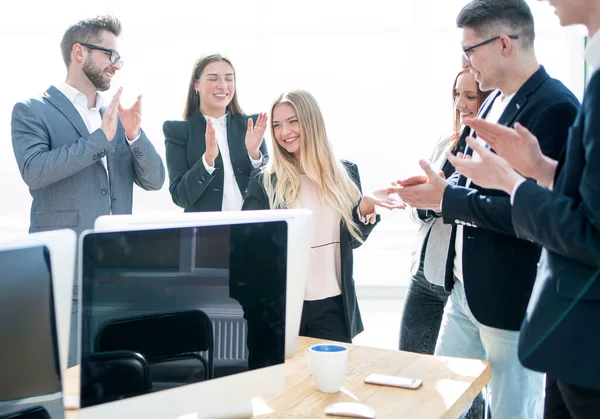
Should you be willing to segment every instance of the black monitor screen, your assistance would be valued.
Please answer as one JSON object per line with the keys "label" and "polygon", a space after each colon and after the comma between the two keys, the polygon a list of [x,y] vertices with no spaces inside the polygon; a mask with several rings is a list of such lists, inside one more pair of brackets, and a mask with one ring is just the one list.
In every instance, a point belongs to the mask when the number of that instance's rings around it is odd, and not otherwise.
{"label": "black monitor screen", "polygon": [[45,246],[33,246],[26,248],[0,251],[0,418],[7,414],[27,409],[44,410],[53,418],[63,417],[60,370],[49,252]]}
{"label": "black monitor screen", "polygon": [[81,407],[85,407],[221,377],[254,369],[283,363],[285,343],[285,301],[287,254],[287,223],[282,221],[228,225],[176,228],[136,231],[92,233],[85,236],[83,242],[81,333]]}

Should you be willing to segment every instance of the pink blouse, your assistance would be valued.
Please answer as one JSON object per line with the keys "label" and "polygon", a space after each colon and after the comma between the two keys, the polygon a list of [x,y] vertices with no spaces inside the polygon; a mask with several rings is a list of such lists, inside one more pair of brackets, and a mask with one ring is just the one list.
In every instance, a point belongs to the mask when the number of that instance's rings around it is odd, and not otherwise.
{"label": "pink blouse", "polygon": [[308,209],[314,213],[316,221],[314,238],[312,244],[305,295],[305,300],[319,300],[339,295],[341,294],[341,265],[340,242],[340,216],[333,208],[322,202],[319,196],[317,184],[304,175],[300,175],[301,186],[299,200],[293,207]]}

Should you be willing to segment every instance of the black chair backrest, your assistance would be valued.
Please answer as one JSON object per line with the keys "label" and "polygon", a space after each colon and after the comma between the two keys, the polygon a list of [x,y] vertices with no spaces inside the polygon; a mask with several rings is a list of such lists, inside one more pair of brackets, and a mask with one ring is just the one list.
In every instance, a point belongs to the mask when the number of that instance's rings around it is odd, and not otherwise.
{"label": "black chair backrest", "polygon": [[175,355],[179,353],[213,351],[213,335],[212,324],[209,317],[202,311],[196,309],[165,313],[135,316],[113,320],[104,324],[97,333],[95,344],[95,351],[102,351],[128,350],[143,354],[149,363],[154,359]]}
{"label": "black chair backrest", "polygon": [[82,368],[81,406],[85,407],[148,393],[152,390],[152,385],[149,368],[147,362],[142,355],[129,351],[113,351],[109,352],[99,352],[90,354],[83,359]]}
{"label": "black chair backrest", "polygon": [[0,416],[0,419],[52,419],[46,409],[41,406],[36,406],[21,410],[4,415]]}

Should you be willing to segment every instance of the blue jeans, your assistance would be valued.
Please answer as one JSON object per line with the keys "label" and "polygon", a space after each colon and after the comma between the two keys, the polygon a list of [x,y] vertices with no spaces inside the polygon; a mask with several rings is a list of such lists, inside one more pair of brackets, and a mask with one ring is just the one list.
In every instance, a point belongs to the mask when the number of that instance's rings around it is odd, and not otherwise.
{"label": "blue jeans", "polygon": [[[400,330],[399,349],[405,351],[433,355],[437,341],[445,305],[450,295],[442,286],[432,284],[425,279],[423,271],[423,261],[421,261],[418,271],[411,279],[405,298]],[[485,406],[485,400],[480,393],[473,403],[465,419],[479,419],[484,418]]]}
{"label": "blue jeans", "polygon": [[399,350],[432,355],[435,349],[445,304],[450,294],[443,287],[429,283],[424,277],[422,262],[418,271],[411,279],[405,298],[400,329]]}
{"label": "blue jeans", "polygon": [[524,368],[519,362],[517,351],[519,332],[495,328],[483,325],[474,318],[468,306],[462,281],[457,280],[445,308],[435,354],[437,355],[480,359],[489,361],[492,365],[492,374],[490,383],[492,416],[496,419],[536,419],[543,417],[544,375]]}

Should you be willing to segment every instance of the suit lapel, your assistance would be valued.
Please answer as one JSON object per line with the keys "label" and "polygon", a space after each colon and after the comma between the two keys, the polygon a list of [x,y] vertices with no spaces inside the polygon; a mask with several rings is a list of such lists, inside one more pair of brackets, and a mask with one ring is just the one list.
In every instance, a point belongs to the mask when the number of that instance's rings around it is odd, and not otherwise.
{"label": "suit lapel", "polygon": [[82,137],[88,137],[90,134],[82,118],[74,106],[64,94],[52,85],[45,93],[46,99],[62,113],[71,123]]}
{"label": "suit lapel", "polygon": [[229,152],[233,167],[237,166],[234,162],[238,163],[241,157],[242,157],[241,150],[243,147],[245,150],[245,135],[243,135],[242,130],[239,129],[237,115],[232,115],[230,114],[227,119],[227,136]]}
{"label": "suit lapel", "polygon": [[244,188],[239,182],[239,173],[237,172],[242,165],[245,149],[245,130],[240,129],[240,125],[238,115],[232,115],[230,114],[227,119],[227,139],[231,163],[234,173],[235,178],[239,188],[242,193]]}
{"label": "suit lapel", "polygon": [[529,98],[549,77],[543,66],[540,66],[538,70],[520,87],[498,120],[498,124],[508,126],[512,126],[522,110],[527,104]]}

